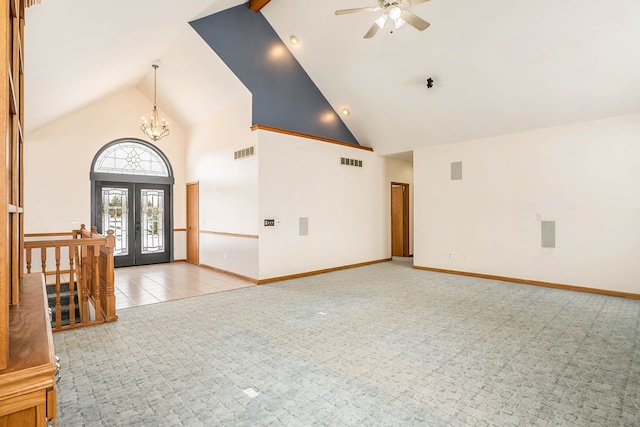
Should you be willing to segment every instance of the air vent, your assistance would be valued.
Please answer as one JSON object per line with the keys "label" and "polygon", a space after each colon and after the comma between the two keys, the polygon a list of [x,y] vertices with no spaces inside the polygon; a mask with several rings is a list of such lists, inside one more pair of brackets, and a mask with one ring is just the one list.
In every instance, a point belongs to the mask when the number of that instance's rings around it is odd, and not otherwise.
{"label": "air vent", "polygon": [[234,152],[234,160],[238,160],[250,156],[254,155],[254,146],[252,146],[247,148]]}
{"label": "air vent", "polygon": [[454,162],[452,163],[451,164],[451,180],[462,180],[462,162]]}
{"label": "air vent", "polygon": [[362,160],[358,160],[341,157],[341,164],[343,165],[359,167],[363,167],[363,162]]}

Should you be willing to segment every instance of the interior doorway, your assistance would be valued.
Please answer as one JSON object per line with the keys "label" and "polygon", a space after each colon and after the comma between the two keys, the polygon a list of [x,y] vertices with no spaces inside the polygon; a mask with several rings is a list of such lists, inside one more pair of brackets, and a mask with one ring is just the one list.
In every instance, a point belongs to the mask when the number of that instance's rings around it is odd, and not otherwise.
{"label": "interior doorway", "polygon": [[406,257],[410,256],[410,245],[409,238],[410,234],[409,211],[409,184],[405,183],[399,183],[391,182],[391,232],[392,256],[397,256]]}
{"label": "interior doorway", "polygon": [[199,183],[187,183],[187,262],[199,265]]}

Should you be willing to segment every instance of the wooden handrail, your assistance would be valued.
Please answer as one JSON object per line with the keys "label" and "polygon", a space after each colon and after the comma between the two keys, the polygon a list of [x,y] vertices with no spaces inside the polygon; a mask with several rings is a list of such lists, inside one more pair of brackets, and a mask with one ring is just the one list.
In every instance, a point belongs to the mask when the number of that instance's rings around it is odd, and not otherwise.
{"label": "wooden handrail", "polygon": [[100,238],[96,237],[91,238],[73,239],[47,240],[42,240],[24,241],[24,248],[52,248],[64,246],[74,247],[91,246],[98,246],[107,244],[107,238],[105,237]]}

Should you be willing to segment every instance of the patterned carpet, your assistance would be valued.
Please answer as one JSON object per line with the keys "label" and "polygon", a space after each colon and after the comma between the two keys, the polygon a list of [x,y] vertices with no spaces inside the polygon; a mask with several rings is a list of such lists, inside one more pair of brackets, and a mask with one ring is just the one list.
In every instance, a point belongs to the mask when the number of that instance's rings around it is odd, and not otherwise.
{"label": "patterned carpet", "polygon": [[56,350],[63,366],[58,398],[60,426],[304,426],[319,425],[364,426],[640,426],[640,301],[447,275],[414,270],[406,263],[397,261],[272,284],[121,310],[118,323],[54,335]]}

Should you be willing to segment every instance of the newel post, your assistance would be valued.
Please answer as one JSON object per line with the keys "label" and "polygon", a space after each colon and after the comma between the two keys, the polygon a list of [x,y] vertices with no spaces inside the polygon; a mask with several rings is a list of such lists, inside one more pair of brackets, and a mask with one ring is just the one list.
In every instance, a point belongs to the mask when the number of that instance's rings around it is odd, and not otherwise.
{"label": "newel post", "polygon": [[106,321],[108,322],[117,320],[116,307],[115,288],[114,284],[115,280],[114,265],[114,256],[115,238],[113,230],[108,230],[106,238],[106,250],[105,287],[106,305],[105,309],[106,317]]}

